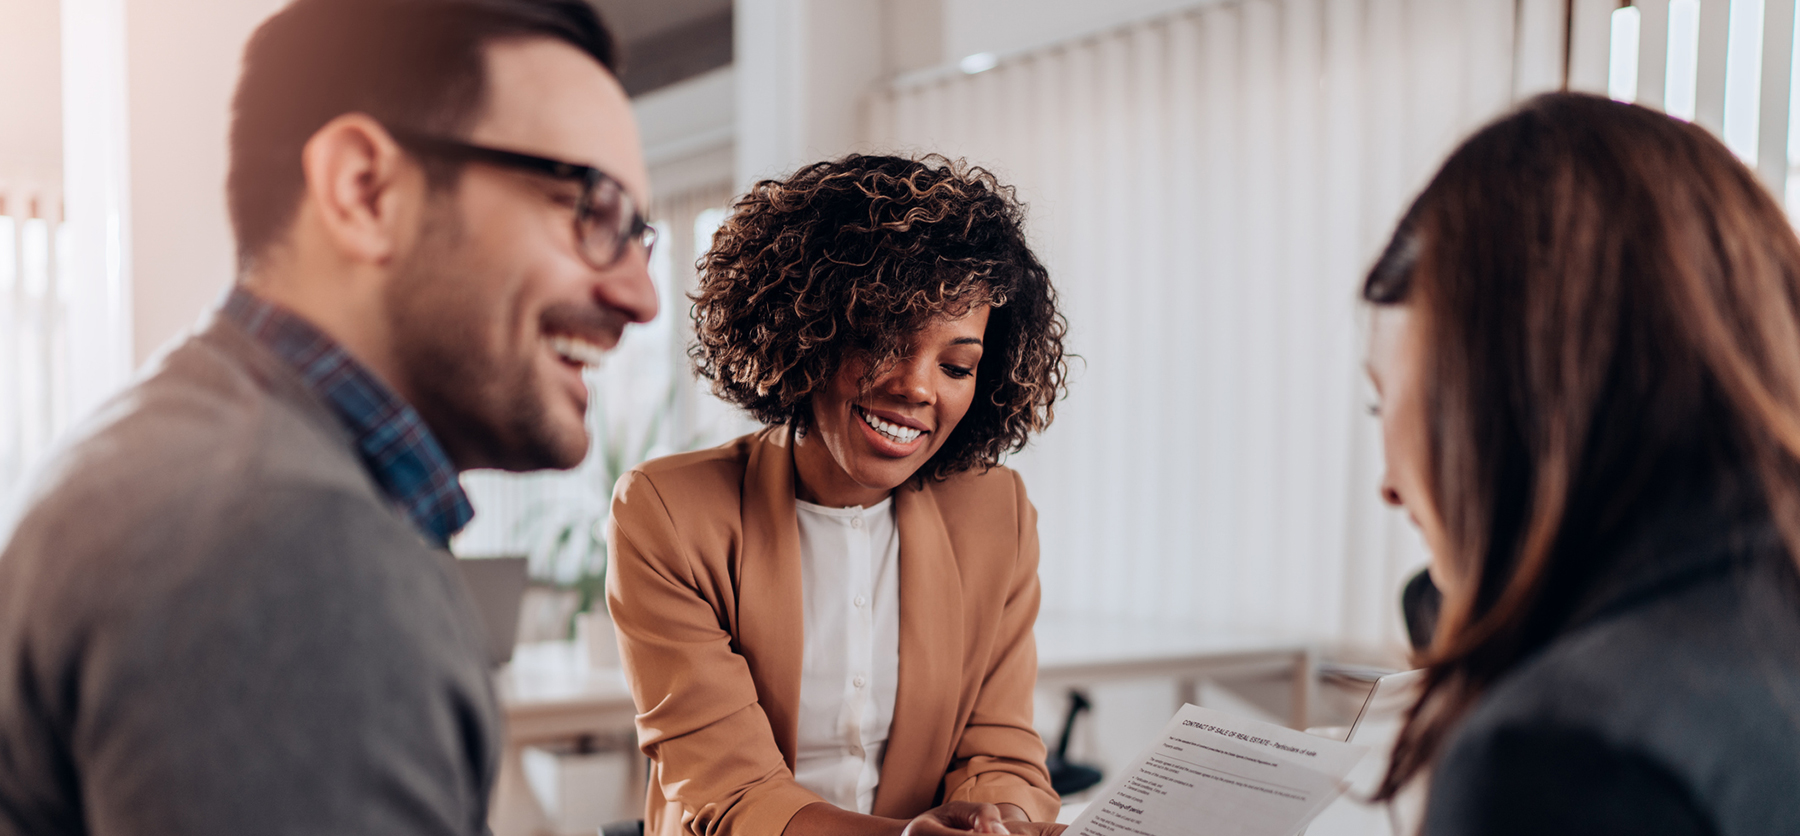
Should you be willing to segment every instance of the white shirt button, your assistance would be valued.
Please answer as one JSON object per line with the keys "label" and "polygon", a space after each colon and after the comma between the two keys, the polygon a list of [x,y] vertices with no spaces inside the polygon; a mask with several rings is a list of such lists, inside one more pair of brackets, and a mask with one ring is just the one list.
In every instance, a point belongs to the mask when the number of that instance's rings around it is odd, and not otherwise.
{"label": "white shirt button", "polygon": [[854,598],[854,605],[859,608],[867,605],[867,600],[865,596],[859,595]]}
{"label": "white shirt button", "polygon": [[859,689],[865,686],[866,680],[864,676],[858,675],[854,677],[853,682],[854,687],[859,688]]}
{"label": "white shirt button", "polygon": [[863,527],[863,520],[860,516],[851,518],[851,525],[853,528],[860,529]]}

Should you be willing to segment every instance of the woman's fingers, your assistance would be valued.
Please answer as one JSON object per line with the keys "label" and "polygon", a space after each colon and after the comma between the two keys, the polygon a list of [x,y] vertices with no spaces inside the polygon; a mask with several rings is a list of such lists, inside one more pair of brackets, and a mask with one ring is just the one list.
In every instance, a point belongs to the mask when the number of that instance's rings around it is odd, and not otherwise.
{"label": "woman's fingers", "polygon": [[973,825],[968,829],[977,834],[998,834],[1004,836],[1010,832],[1007,827],[1001,811],[995,804],[980,804],[975,806]]}
{"label": "woman's fingers", "polygon": [[970,833],[981,834],[1010,834],[998,808],[994,805],[969,802],[950,802],[926,812],[913,820],[903,832],[903,836],[963,836]]}
{"label": "woman's fingers", "polygon": [[1014,820],[1006,822],[1009,833],[1027,836],[1059,836],[1066,830],[1066,825],[1049,822],[1035,822]]}

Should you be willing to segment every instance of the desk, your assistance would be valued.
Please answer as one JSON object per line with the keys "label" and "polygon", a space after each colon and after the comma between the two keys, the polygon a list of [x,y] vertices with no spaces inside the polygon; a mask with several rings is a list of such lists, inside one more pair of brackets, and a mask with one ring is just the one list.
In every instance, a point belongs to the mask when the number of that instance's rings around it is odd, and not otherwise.
{"label": "desk", "polygon": [[[588,664],[583,646],[575,642],[549,642],[518,645],[511,662],[498,673],[496,683],[505,722],[505,743],[490,816],[490,826],[497,836],[528,836],[549,830],[550,822],[525,780],[522,753],[526,746],[561,743],[589,736],[605,741],[623,738],[635,751],[634,706],[622,669],[593,669]],[[641,759],[635,758],[634,785],[643,781]]]}
{"label": "desk", "polygon": [[[1173,680],[1177,685],[1177,704],[1196,701],[1199,682],[1212,677],[1291,671],[1295,681],[1291,725],[1302,729],[1316,696],[1316,655],[1310,643],[1186,624],[1157,623],[1130,619],[1067,618],[1044,615],[1036,626],[1039,661],[1038,687],[1056,689],[1113,681],[1144,679]],[[519,645],[512,662],[498,673],[497,684],[506,724],[505,745],[489,822],[496,836],[527,836],[549,830],[549,820],[525,781],[521,753],[526,746],[560,743],[590,735],[603,741],[631,738],[635,709],[621,669],[590,669],[582,646],[574,641]],[[639,771],[632,779],[640,787],[644,777]]]}
{"label": "desk", "polygon": [[1061,688],[1119,680],[1164,679],[1177,683],[1177,706],[1196,701],[1200,681],[1222,676],[1291,672],[1294,684],[1289,725],[1299,730],[1307,727],[1312,704],[1317,700],[1317,654],[1312,644],[1290,638],[1186,624],[1161,623],[1135,619],[1070,617],[1045,614],[1038,619],[1036,632],[1039,661],[1038,688]]}

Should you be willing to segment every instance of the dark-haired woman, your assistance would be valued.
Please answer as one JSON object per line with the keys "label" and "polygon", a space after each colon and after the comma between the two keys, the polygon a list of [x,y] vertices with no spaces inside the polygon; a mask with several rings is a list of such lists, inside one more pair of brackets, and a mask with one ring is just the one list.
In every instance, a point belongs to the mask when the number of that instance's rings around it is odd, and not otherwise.
{"label": "dark-haired woman", "polygon": [[1369,368],[1378,390],[1387,461],[1384,496],[1412,513],[1433,553],[1432,575],[1445,595],[1433,642],[1425,652],[1426,687],[1396,746],[1383,794],[1430,773],[1426,834],[1767,834],[1800,832],[1800,346],[1800,240],[1752,172],[1704,130],[1647,109],[1563,93],[1535,100],[1467,140],[1419,197],[1363,289],[1375,309]]}
{"label": "dark-haired woman", "polygon": [[646,833],[773,836],[1033,832],[1024,822],[1053,820],[1057,809],[1031,713],[1036,663],[1032,633],[1038,602],[1036,517],[1019,477],[997,463],[1048,424],[1063,384],[1062,322],[1046,272],[1025,243],[1020,206],[990,174],[939,159],[855,156],[806,167],[785,180],[761,182],[737,203],[703,261],[694,310],[696,368],[723,398],[747,410],[768,428],[716,449],[655,460],[625,475],[614,494],[607,596],[636,698],[640,744],[651,761]]}

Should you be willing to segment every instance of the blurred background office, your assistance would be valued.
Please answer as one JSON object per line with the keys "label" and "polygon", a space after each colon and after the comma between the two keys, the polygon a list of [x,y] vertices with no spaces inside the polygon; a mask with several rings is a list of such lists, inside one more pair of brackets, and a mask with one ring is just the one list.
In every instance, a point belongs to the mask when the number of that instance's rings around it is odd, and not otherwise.
{"label": "blurred background office", "polygon": [[[1793,206],[1795,0],[784,0],[596,0],[620,39],[653,179],[660,240],[653,266],[665,314],[635,331],[592,382],[594,447],[587,463],[570,474],[465,476],[479,515],[454,545],[460,556],[526,555],[535,586],[520,627],[539,675],[515,672],[509,715],[524,744],[562,756],[604,748],[618,718],[597,708],[567,728],[530,713],[533,686],[568,704],[606,668],[604,614],[585,616],[606,566],[601,533],[613,479],[641,459],[727,440],[748,424],[693,383],[684,358],[692,267],[735,195],[755,180],[848,151],[940,152],[993,170],[1029,204],[1031,233],[1062,294],[1077,362],[1070,396],[1042,440],[1014,458],[1041,513],[1045,677],[1039,723],[1054,748],[1072,686],[1097,706],[1073,737],[1070,755],[1106,769],[1125,764],[1182,699],[1200,700],[1298,725],[1340,723],[1355,697],[1334,698],[1335,685],[1406,664],[1399,588],[1426,560],[1414,530],[1376,497],[1381,451],[1362,373],[1357,281],[1407,200],[1459,137],[1527,96],[1565,86],[1655,106],[1713,130]],[[26,472],[60,434],[215,303],[234,271],[223,198],[227,104],[244,38],[281,0],[0,0],[0,503],[12,504]],[[513,833],[599,816],[630,813],[631,793],[579,804],[534,766],[536,817]],[[558,652],[590,658],[570,634],[592,641],[592,670],[571,680]]]}

